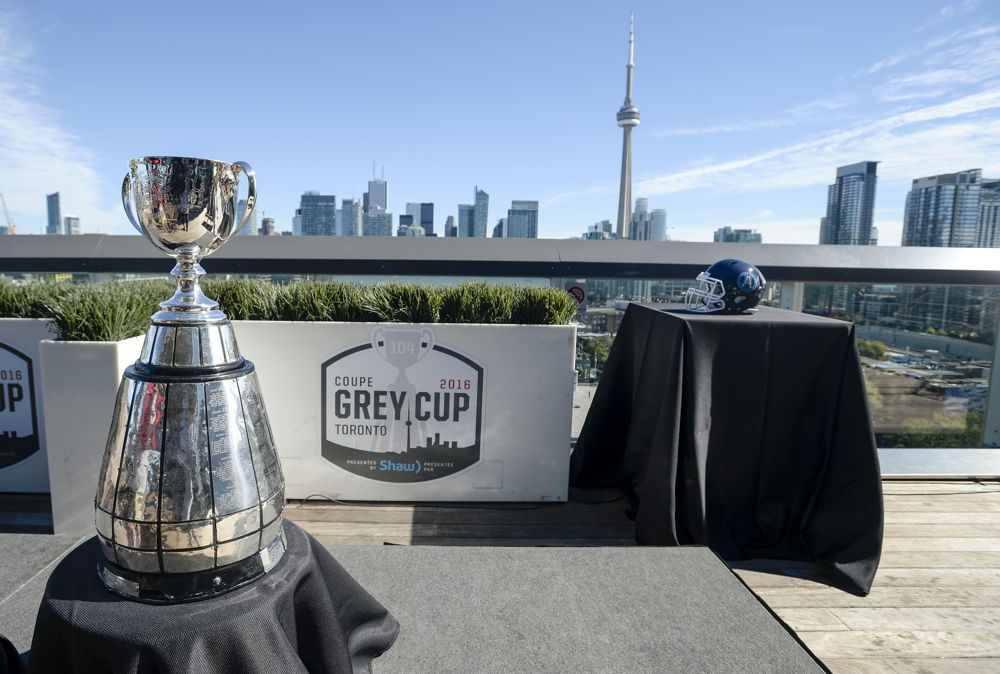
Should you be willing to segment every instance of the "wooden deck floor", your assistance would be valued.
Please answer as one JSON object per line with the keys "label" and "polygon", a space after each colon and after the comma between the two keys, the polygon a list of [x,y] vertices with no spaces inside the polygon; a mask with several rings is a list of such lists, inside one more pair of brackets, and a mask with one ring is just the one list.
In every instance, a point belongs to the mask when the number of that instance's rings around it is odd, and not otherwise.
{"label": "wooden deck floor", "polygon": [[833,672],[959,673],[1000,672],[1000,482],[910,482],[884,481],[885,537],[880,566],[870,596],[858,597],[809,581],[810,570],[795,565],[760,562],[755,564],[737,563],[737,573],[799,636]]}
{"label": "wooden deck floor", "polygon": [[[881,565],[869,597],[857,597],[812,580],[820,573],[809,564],[756,560],[732,564],[735,572],[782,618],[833,672],[945,673],[954,674],[1000,672],[1000,482],[911,482],[885,481],[884,485],[886,518],[885,539]],[[632,526],[623,513],[623,503],[611,494],[587,496],[598,503],[534,504],[479,504],[446,506],[305,504],[290,503],[285,514],[325,543],[467,545],[632,545]]]}

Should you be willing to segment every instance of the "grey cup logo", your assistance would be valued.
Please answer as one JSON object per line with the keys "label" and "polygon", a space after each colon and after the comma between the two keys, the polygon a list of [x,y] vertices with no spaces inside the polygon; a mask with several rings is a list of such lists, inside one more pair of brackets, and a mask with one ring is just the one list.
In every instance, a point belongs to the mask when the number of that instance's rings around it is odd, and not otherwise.
{"label": "grey cup logo", "polygon": [[0,469],[13,465],[29,457],[40,449],[37,418],[34,402],[32,367],[31,360],[24,354],[10,346],[0,343]]}
{"label": "grey cup logo", "polygon": [[370,479],[391,482],[418,482],[441,478],[467,468],[479,460],[482,412],[483,367],[469,356],[439,343],[433,330],[427,327],[395,327],[379,325],[373,328],[369,342],[346,349],[330,357],[322,364],[322,456],[341,468]]}

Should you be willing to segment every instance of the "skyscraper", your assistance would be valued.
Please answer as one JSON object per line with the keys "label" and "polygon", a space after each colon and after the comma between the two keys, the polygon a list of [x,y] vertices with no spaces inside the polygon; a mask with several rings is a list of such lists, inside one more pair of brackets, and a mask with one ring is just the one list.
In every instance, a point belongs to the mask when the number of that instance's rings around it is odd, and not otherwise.
{"label": "skyscraper", "polygon": [[336,199],[334,195],[322,195],[315,191],[307,191],[300,198],[301,224],[301,234],[309,236],[324,235],[329,236],[336,234]]}
{"label": "skyscraper", "polygon": [[260,234],[263,236],[272,236],[278,234],[276,227],[274,218],[265,217],[262,218]]}
{"label": "skyscraper", "polygon": [[603,223],[606,222],[610,224],[610,221],[602,221],[589,226],[587,231],[583,234],[582,238],[588,240],[605,240],[612,239],[614,235],[611,233],[610,228],[605,230]]}
{"label": "skyscraper", "polygon": [[750,229],[734,229],[728,226],[724,226],[716,230],[713,237],[714,242],[739,243],[762,243],[762,237],[760,233]]}
{"label": "skyscraper", "polygon": [[455,216],[451,215],[446,217],[445,226],[445,237],[457,237],[457,227],[455,223]]}
{"label": "skyscraper", "polygon": [[[915,179],[905,200],[902,246],[969,247],[1000,244],[995,237],[995,211],[993,206],[1000,197],[1000,181],[982,178],[981,168]],[[897,320],[923,331],[928,327],[959,332],[991,330],[995,325],[995,316],[988,318],[995,302],[995,293],[980,286],[906,286],[902,287]]]}
{"label": "skyscraper", "polygon": [[664,242],[668,240],[667,229],[667,213],[665,209],[653,209],[650,214],[652,231],[651,240]]}
{"label": "skyscraper", "polygon": [[[877,230],[872,226],[875,195],[877,162],[865,161],[837,168],[835,183],[829,186],[826,214],[821,220],[819,243],[830,245],[877,245]],[[855,315],[858,311],[858,300],[864,297],[866,291],[863,287],[855,288],[842,284],[811,287],[807,289],[806,304],[828,315]]]}
{"label": "skyscraper", "polygon": [[301,208],[295,209],[295,213],[292,219],[292,228],[291,235],[295,235],[297,236],[302,235],[302,212]]}
{"label": "skyscraper", "polygon": [[374,208],[370,208],[368,213],[363,214],[362,219],[362,235],[367,236],[392,236],[392,214],[384,210]]}
{"label": "skyscraper", "polygon": [[[635,209],[631,217],[628,230],[628,238],[633,240],[656,241],[667,241],[666,218],[666,209],[659,209],[649,210],[647,198],[636,198],[635,203]],[[601,238],[601,236],[588,234],[588,238]],[[591,230],[596,233],[599,229]]]}
{"label": "skyscraper", "polygon": [[[407,202],[405,206],[405,215],[411,218],[410,224],[416,223],[420,224],[420,217],[421,203]],[[403,215],[400,215],[400,224],[402,224]]]}
{"label": "skyscraper", "polygon": [[876,184],[876,172],[877,162],[864,161],[855,164],[839,167],[836,173],[836,182],[828,187],[827,212],[825,222],[821,227],[820,243],[836,245],[877,245],[877,230],[872,226]]}
{"label": "skyscraper", "polygon": [[474,236],[481,237],[487,237],[488,212],[489,196],[485,191],[480,190],[477,185],[474,189]]}
{"label": "skyscraper", "polygon": [[603,220],[589,227],[585,238],[592,239],[611,239],[615,238],[615,225],[609,220]]}
{"label": "skyscraper", "polygon": [[46,196],[48,218],[46,234],[51,235],[63,234],[64,232],[60,206],[60,197],[58,192]]}
{"label": "skyscraper", "polygon": [[72,215],[66,215],[64,219],[64,227],[63,232],[68,235],[82,235],[79,216]]}
{"label": "skyscraper", "polygon": [[635,201],[635,208],[630,220],[628,230],[628,238],[634,240],[640,240],[647,241],[652,239],[652,223],[650,214],[648,210],[648,199],[644,198],[637,198]]}
{"label": "skyscraper", "polygon": [[639,124],[639,109],[633,104],[632,97],[633,71],[634,65],[634,40],[633,21],[630,16],[629,41],[629,56],[626,68],[626,93],[624,102],[617,114],[617,125],[623,128],[623,144],[617,227],[617,238],[628,238],[628,228],[631,218],[630,208],[631,204],[631,177],[632,151],[631,136],[632,128]]}
{"label": "skyscraper", "polygon": [[977,236],[977,247],[1000,247],[1000,180],[984,180],[981,190],[979,222]]}
{"label": "skyscraper", "polygon": [[500,218],[497,222],[493,229],[492,236],[494,238],[502,238],[506,237],[506,218]]}
{"label": "skyscraper", "polygon": [[364,213],[379,209],[383,211],[387,211],[387,184],[384,179],[374,178],[368,184],[368,191],[364,193],[363,202]]}
{"label": "skyscraper", "polygon": [[358,200],[350,199],[343,199],[341,203],[341,234],[344,236],[356,236],[361,235],[362,223],[362,209],[361,204]]}
{"label": "skyscraper", "polygon": [[978,236],[982,184],[981,169],[972,169],[965,171],[915,179],[907,196],[904,215],[902,246],[912,246],[976,247]]}
{"label": "skyscraper", "polygon": [[[258,235],[258,212],[255,208],[251,213],[249,218],[240,231],[238,235]],[[240,199],[237,205],[236,224],[238,224],[242,219],[246,209],[247,201]]]}
{"label": "skyscraper", "polygon": [[415,220],[413,224],[419,224],[423,229],[426,236],[434,236],[434,203],[420,203],[419,219]]}
{"label": "skyscraper", "polygon": [[537,238],[538,228],[538,201],[512,201],[511,209],[508,210],[506,229],[506,238]]}
{"label": "skyscraper", "polygon": [[457,237],[471,237],[475,236],[474,230],[475,226],[475,209],[473,205],[469,204],[458,204]]}
{"label": "skyscraper", "polygon": [[410,202],[406,204],[406,215],[412,217],[411,224],[422,226],[426,236],[436,236],[434,232],[434,204],[429,202],[416,203]]}

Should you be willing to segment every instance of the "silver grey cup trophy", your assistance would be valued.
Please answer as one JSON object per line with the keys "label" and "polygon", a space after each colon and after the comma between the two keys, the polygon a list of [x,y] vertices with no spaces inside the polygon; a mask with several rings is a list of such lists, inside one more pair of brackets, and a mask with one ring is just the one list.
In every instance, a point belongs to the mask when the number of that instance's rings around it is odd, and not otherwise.
{"label": "silver grey cup trophy", "polygon": [[[135,600],[156,603],[177,603],[215,596],[251,582],[273,568],[286,550],[282,529],[284,482],[253,364],[241,356],[228,318],[198,287],[204,272],[199,263],[237,233],[251,214],[256,196],[255,174],[248,164],[162,156],[132,160],[122,187],[122,201],[130,221],[155,247],[177,259],[172,273],[178,288],[152,317],[139,360],[125,371],[119,388],[95,500],[96,527],[103,554],[98,573],[107,589]],[[237,191],[240,174],[248,179],[246,211],[236,221]]]}

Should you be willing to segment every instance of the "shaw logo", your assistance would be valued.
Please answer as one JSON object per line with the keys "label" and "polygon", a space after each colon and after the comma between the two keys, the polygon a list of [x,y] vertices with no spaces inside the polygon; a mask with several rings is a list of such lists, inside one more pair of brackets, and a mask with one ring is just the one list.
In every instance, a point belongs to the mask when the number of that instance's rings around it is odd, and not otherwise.
{"label": "shaw logo", "polygon": [[412,463],[397,463],[387,460],[381,460],[379,463],[379,470],[384,471],[407,472],[412,472],[419,473],[421,470],[421,464],[419,460]]}
{"label": "shaw logo", "polygon": [[379,325],[373,328],[369,342],[351,347],[331,356],[321,366],[322,396],[322,456],[342,469],[370,479],[387,482],[417,482],[438,479],[465,469],[480,460],[484,366],[467,355],[437,342],[435,332],[429,327],[395,327]]}
{"label": "shaw logo", "polygon": [[34,402],[33,375],[31,360],[24,354],[10,346],[0,342],[0,470],[13,465],[31,456],[40,449],[37,418]]}

